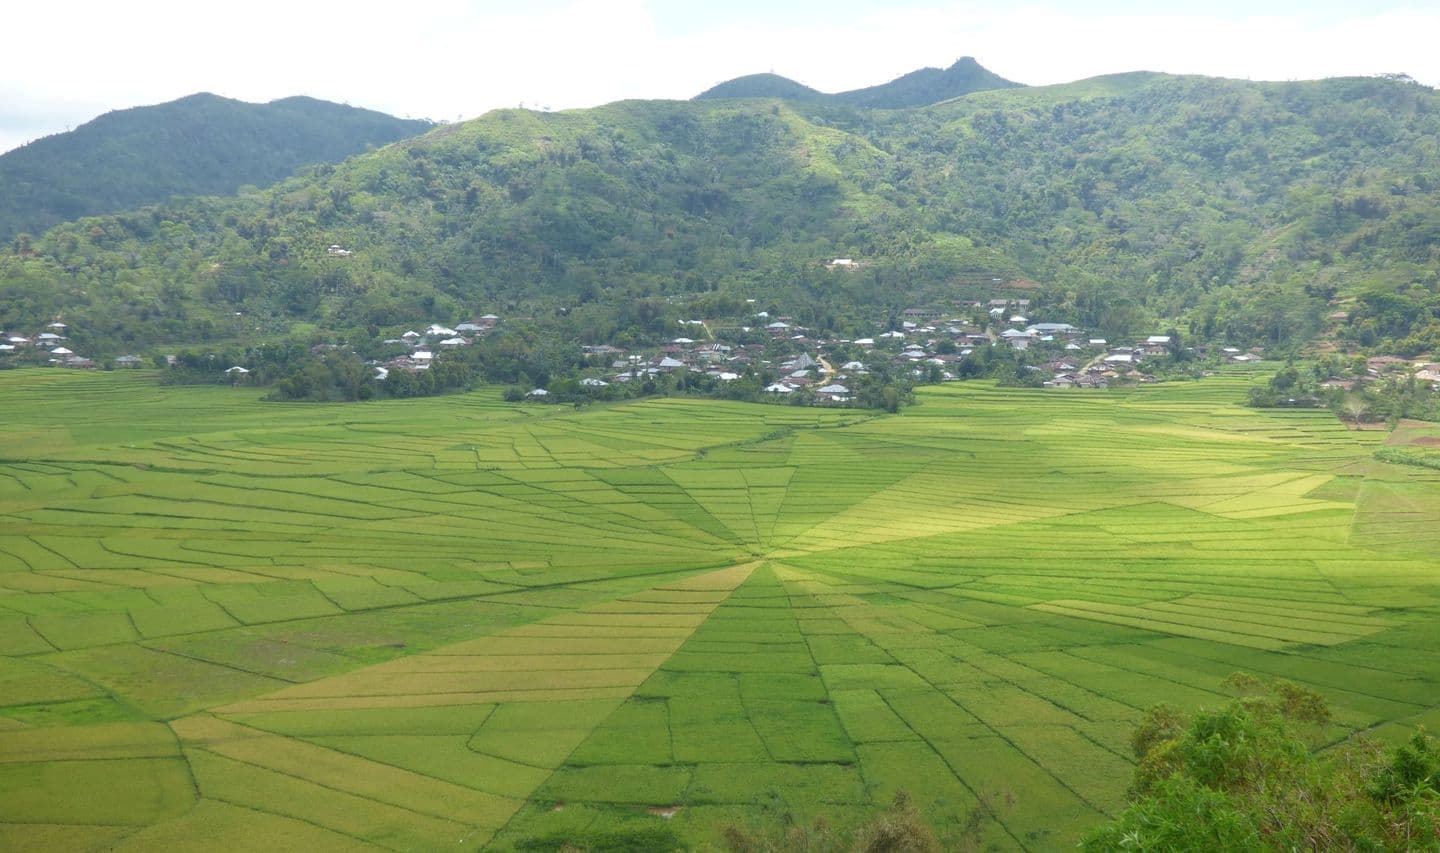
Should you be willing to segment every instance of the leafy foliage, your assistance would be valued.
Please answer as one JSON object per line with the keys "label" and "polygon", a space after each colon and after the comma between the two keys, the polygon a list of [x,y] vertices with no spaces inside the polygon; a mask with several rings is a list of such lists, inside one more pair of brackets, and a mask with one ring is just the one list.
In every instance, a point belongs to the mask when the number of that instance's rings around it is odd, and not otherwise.
{"label": "leafy foliage", "polygon": [[1242,696],[1223,709],[1199,712],[1188,719],[1165,705],[1151,709],[1131,740],[1138,759],[1130,806],[1114,821],[1089,833],[1082,846],[1089,851],[1152,850],[1427,849],[1440,842],[1440,750],[1422,730],[1387,756],[1375,745],[1355,745],[1323,758],[1314,754],[1309,741],[1331,720],[1328,706],[1316,692],[1283,679],[1270,683],[1239,673],[1225,683]]}
{"label": "leafy foliage", "polygon": [[1440,453],[1430,452],[1413,448],[1403,447],[1386,446],[1377,449],[1374,453],[1376,459],[1394,464],[1399,464],[1440,470]]}
{"label": "leafy foliage", "polygon": [[1248,390],[1247,404],[1253,407],[1314,407],[1337,402],[1339,398],[1319,387],[1325,371],[1316,369],[1302,370],[1293,363],[1288,363],[1263,386],[1254,386]]}

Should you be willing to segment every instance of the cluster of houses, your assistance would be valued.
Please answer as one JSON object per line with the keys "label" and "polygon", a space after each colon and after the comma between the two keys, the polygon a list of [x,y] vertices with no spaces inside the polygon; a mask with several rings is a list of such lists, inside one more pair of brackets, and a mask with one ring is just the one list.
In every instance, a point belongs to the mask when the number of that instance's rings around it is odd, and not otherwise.
{"label": "cluster of houses", "polygon": [[[68,326],[62,322],[57,321],[47,324],[42,332],[31,334],[0,331],[0,359],[22,360],[28,364],[37,364],[79,369],[95,369],[98,365],[94,360],[75,352],[69,347]],[[123,355],[113,359],[114,366],[121,368],[138,368],[144,363],[140,356],[132,355]]]}
{"label": "cluster of houses", "polygon": [[1428,385],[1435,390],[1440,390],[1440,363],[1423,360],[1411,360],[1395,356],[1384,355],[1367,358],[1364,375],[1355,377],[1331,377],[1321,382],[1321,387],[1330,388],[1341,388],[1348,391],[1366,383],[1375,381],[1386,375],[1413,375],[1417,381]]}
{"label": "cluster of houses", "polygon": [[35,334],[3,332],[4,343],[0,343],[0,354],[7,357],[28,356],[28,360],[59,366],[86,369],[92,369],[96,366],[94,361],[78,354],[68,347],[67,325],[58,321],[48,324],[42,332]]}
{"label": "cluster of houses", "polygon": [[[720,383],[732,382],[749,373],[770,372],[779,374],[779,378],[764,389],[768,394],[787,395],[809,387],[818,403],[847,403],[853,393],[843,382],[850,375],[862,375],[867,371],[862,363],[854,361],[835,369],[822,353],[843,341],[812,339],[804,328],[779,318],[761,326],[740,328],[746,332],[763,327],[774,342],[783,341],[802,350],[798,355],[770,358],[771,346],[763,343],[734,344],[677,337],[654,352],[634,353],[608,345],[587,346],[582,349],[590,362],[607,368],[607,378],[589,377],[579,380],[582,386],[603,387],[613,383],[622,384],[682,371],[707,376]],[[533,396],[545,396],[538,388]]]}
{"label": "cluster of houses", "polygon": [[[747,324],[714,328],[701,320],[680,320],[681,334],[659,347],[633,352],[606,343],[582,347],[589,367],[578,384],[591,390],[683,372],[725,384],[747,377],[764,377],[764,393],[779,399],[798,394],[818,404],[844,405],[855,398],[856,386],[877,369],[919,381],[951,381],[964,374],[959,365],[979,348],[999,346],[1027,353],[1022,370],[1039,373],[1035,384],[1059,388],[1105,388],[1112,384],[1155,381],[1141,369],[1144,360],[1169,354],[1178,343],[1161,334],[1117,346],[1064,322],[1031,322],[1029,298],[998,298],[981,301],[958,301],[948,308],[912,307],[872,336],[851,339],[817,335],[788,316],[774,316],[763,310],[752,314]],[[468,346],[496,328],[502,318],[488,314],[451,328],[438,323],[382,341],[404,352],[385,361],[371,362],[376,380],[384,381],[392,371],[428,371],[438,354]],[[0,357],[25,350],[44,351],[46,364],[93,369],[96,364],[65,347],[67,327],[58,320],[36,335],[1,334]],[[1226,362],[1243,363],[1261,359],[1258,353],[1226,346],[1217,353]],[[1415,366],[1421,379],[1440,384],[1440,365]],[[1392,369],[1403,360],[1384,357],[1370,360],[1373,374]],[[139,367],[143,362],[137,355],[114,358],[115,367]],[[232,382],[245,381],[248,369],[237,365],[226,371]],[[549,397],[546,389],[533,389],[532,398]],[[1202,347],[1191,350],[1202,357],[1212,354]],[[844,269],[846,259],[836,259],[833,265]]]}
{"label": "cluster of houses", "polygon": [[440,324],[432,324],[422,331],[408,330],[399,337],[382,341],[385,345],[405,347],[407,352],[384,363],[373,365],[376,369],[375,378],[383,381],[393,369],[414,372],[428,370],[438,353],[468,346],[495,328],[501,320],[496,314],[486,314],[474,320],[458,324],[453,329]]}
{"label": "cluster of houses", "polygon": [[[763,345],[734,345],[718,342],[701,342],[681,335],[651,353],[631,354],[626,350],[608,345],[588,345],[581,348],[589,363],[605,368],[609,378],[587,377],[581,380],[582,386],[603,387],[612,383],[626,383],[683,370],[706,374],[724,383],[739,379],[749,367],[759,363]],[[682,321],[682,325],[703,325],[702,321]]]}
{"label": "cluster of houses", "polygon": [[[882,361],[888,364],[891,373],[924,381],[947,381],[959,378],[958,365],[979,347],[1006,346],[1016,350],[1039,350],[1055,358],[1024,369],[1044,372],[1043,386],[1101,388],[1116,382],[1154,382],[1154,377],[1138,369],[1143,359],[1168,354],[1173,344],[1168,336],[1160,335],[1117,347],[1068,323],[1032,322],[1025,316],[1031,302],[1024,298],[999,298],[990,300],[957,302],[953,309],[913,308],[903,310],[897,326],[868,337],[847,339],[819,336],[790,318],[759,311],[753,315],[753,325],[716,329],[718,340],[699,340],[684,336],[674,338],[658,349],[635,353],[607,344],[584,346],[584,352],[594,369],[580,383],[595,388],[682,371],[707,375],[720,382],[732,382],[749,373],[774,378],[762,390],[780,399],[804,391],[818,404],[845,404],[854,398],[854,386]],[[1256,360],[1260,356],[1227,347],[1224,358],[1236,362]],[[688,334],[709,334],[710,330],[702,320],[681,321]],[[758,334],[770,343],[728,343],[724,340],[754,340]],[[548,397],[546,389],[535,389],[532,397]]]}
{"label": "cluster of houses", "polygon": [[[1111,382],[1120,381],[1146,383],[1156,381],[1154,376],[1139,369],[1139,365],[1147,359],[1164,356],[1172,352],[1172,337],[1167,335],[1152,335],[1138,342],[1112,346],[1103,338],[1088,338],[1082,344],[1073,342],[1066,345],[1067,351],[1101,353],[1088,361],[1067,356],[1045,364],[1042,369],[1049,370],[1052,376],[1043,383],[1048,387],[1107,387]],[[1220,354],[1224,362],[1239,364],[1261,361],[1263,357],[1257,353],[1226,346]],[[1211,355],[1207,347],[1190,348],[1191,353],[1202,358]]]}

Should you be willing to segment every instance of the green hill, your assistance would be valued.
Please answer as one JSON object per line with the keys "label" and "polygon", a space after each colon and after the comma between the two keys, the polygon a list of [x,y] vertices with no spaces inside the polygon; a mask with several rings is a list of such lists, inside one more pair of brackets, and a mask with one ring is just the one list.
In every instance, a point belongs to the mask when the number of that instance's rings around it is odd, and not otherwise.
{"label": "green hill", "polygon": [[824,93],[784,77],[773,74],[758,74],[745,76],[722,83],[696,96],[696,100],[709,100],[725,98],[775,98],[798,101],[821,102],[877,109],[898,109],[928,105],[984,90],[1015,88],[1023,85],[1003,78],[985,69],[972,57],[963,57],[947,69],[927,68],[911,72],[885,84],[832,94]]}
{"label": "green hill", "polygon": [[110,112],[71,131],[46,137],[0,156],[0,240],[8,240],[21,232],[36,233],[65,220],[128,209],[179,195],[231,194],[244,185],[267,186],[291,174],[301,165],[334,161],[423,132],[431,126],[429,122],[398,119],[384,114],[304,97],[294,97],[256,105],[203,93],[162,104]]}
{"label": "green hill", "polygon": [[824,93],[779,75],[771,73],[763,73],[744,76],[721,83],[697,96],[695,100],[703,100],[727,98],[773,98],[795,100],[820,101],[830,97]]}
{"label": "green hill", "polygon": [[[959,281],[1018,274],[1042,283],[1031,312],[1116,335],[1147,332],[1160,322],[1184,325],[1193,338],[1290,348],[1313,337],[1336,297],[1377,292],[1435,294],[1440,263],[1440,95],[1419,85],[1375,78],[1277,84],[1135,73],[1058,86],[981,92],[917,110],[863,110],[820,103],[730,100],[631,102],[553,114],[504,109],[333,165],[316,166],[267,190],[221,199],[194,199],[57,227],[23,253],[0,254],[0,328],[29,328],[58,316],[93,337],[88,349],[234,337],[236,311],[247,317],[244,336],[282,334],[297,322],[345,333],[423,321],[456,321],[491,309],[528,315],[572,338],[598,343],[644,325],[636,306],[649,297],[695,303],[695,316],[737,316],[750,298],[777,305],[809,326],[859,330],[910,304],[956,299]],[[821,262],[834,256],[865,259],[857,273],[834,273]],[[332,243],[353,254],[329,256]]]}
{"label": "green hill", "polygon": [[835,97],[839,102],[866,108],[892,109],[923,106],[985,90],[1018,88],[1024,85],[1003,78],[984,68],[972,57],[963,57],[947,69],[927,68],[911,72],[885,84],[839,93]]}

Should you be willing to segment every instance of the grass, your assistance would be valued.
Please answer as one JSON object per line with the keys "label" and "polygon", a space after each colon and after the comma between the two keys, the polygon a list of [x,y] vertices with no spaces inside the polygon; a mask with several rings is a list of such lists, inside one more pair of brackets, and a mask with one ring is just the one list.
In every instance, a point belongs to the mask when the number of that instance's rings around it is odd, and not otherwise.
{"label": "grass", "polygon": [[1359,731],[1390,739],[1440,717],[1440,581],[1435,572],[1440,474],[1374,458],[1384,434],[1346,429],[1326,413],[1242,408],[1250,372],[1106,393],[998,389],[968,382],[920,390],[918,405],[895,417],[690,400],[655,400],[579,410],[505,406],[494,392],[349,406],[263,404],[251,388],[161,388],[144,375],[16,370],[0,374],[5,423],[0,502],[0,848],[149,850],[221,844],[336,850],[556,847],[564,837],[715,845],[726,826],[824,819],[852,827],[906,789],[951,846],[973,812],[986,845],[1059,850],[1120,806],[1132,766],[1127,733],[1148,705],[1218,706],[1217,684],[1234,669],[1293,679],[1321,691],[1335,708],[1334,741]]}

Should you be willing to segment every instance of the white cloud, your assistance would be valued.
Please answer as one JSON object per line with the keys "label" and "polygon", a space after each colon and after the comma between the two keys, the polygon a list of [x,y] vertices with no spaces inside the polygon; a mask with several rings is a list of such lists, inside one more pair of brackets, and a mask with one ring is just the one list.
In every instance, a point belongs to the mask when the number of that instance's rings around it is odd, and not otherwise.
{"label": "white cloud", "polygon": [[[1059,0],[1017,6],[919,0],[912,4],[876,4],[875,10],[789,17],[785,25],[768,26],[760,13],[739,12],[720,26],[662,28],[655,13],[668,0],[544,0],[537,5],[457,0],[317,4],[261,0],[240,4],[158,2],[90,3],[61,0],[7,9],[7,49],[0,61],[0,149],[83,122],[106,109],[161,102],[202,90],[256,102],[301,93],[405,115],[450,120],[473,117],[497,106],[583,107],[623,98],[688,97],[728,77],[772,69],[826,92],[880,83],[920,66],[946,66],[961,55],[972,55],[1001,75],[1032,84],[1063,82],[1098,74],[1141,69],[1274,80],[1403,71],[1430,85],[1440,84],[1440,54],[1428,43],[1440,29],[1440,10],[1420,6],[1373,11],[1266,14],[1259,0],[1253,14],[1191,9],[1182,13],[1071,10]],[[686,14],[666,7],[667,20]]]}

